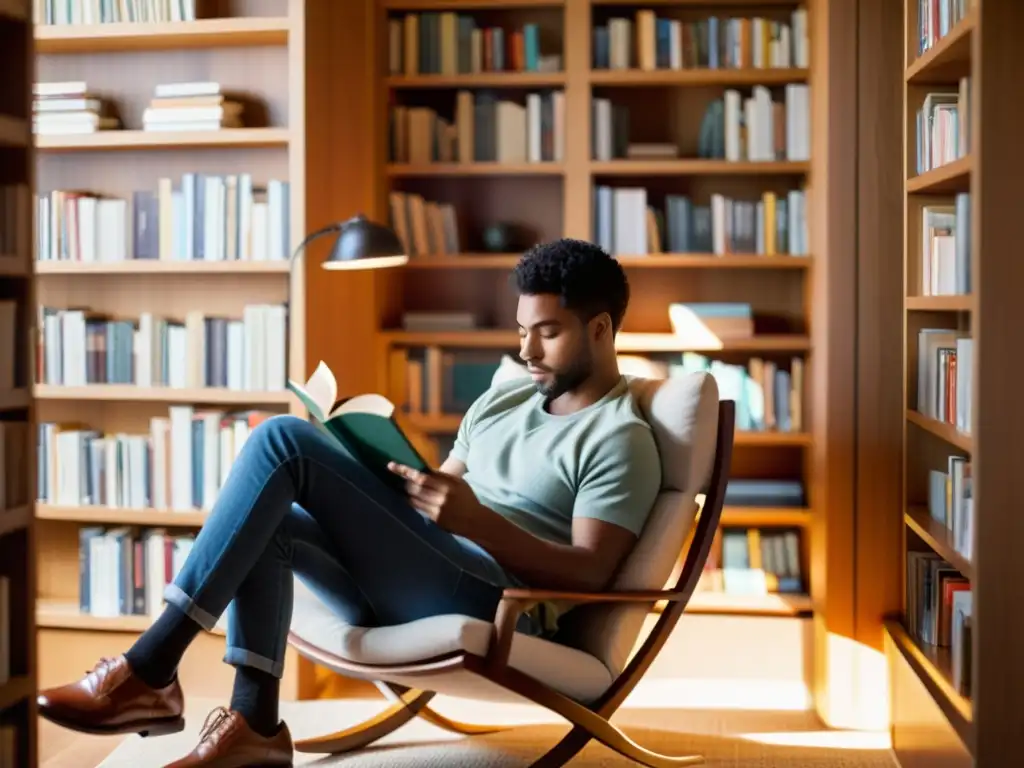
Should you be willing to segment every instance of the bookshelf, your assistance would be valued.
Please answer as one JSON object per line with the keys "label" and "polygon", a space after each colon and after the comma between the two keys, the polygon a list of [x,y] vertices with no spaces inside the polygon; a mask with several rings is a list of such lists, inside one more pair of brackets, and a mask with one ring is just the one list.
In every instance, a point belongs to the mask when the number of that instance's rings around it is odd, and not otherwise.
{"label": "bookshelf", "polygon": [[[285,377],[305,378],[306,272],[301,261],[290,270],[287,257],[306,232],[306,4],[300,0],[241,0],[199,4],[207,19],[35,24],[36,80],[43,83],[81,82],[119,122],[108,130],[36,135],[36,307],[41,316],[33,392],[43,433],[49,480],[36,492],[37,565],[35,599],[40,686],[75,679],[98,658],[125,649],[152,619],[153,605],[147,581],[146,609],[83,610],[80,575],[81,539],[95,529],[134,536],[156,528],[164,531],[163,543],[181,557],[203,521],[231,459],[254,424],[270,414],[304,412],[284,390]],[[147,112],[159,84],[217,82],[226,100],[244,103],[240,125],[202,130],[163,130]],[[231,671],[223,665],[223,628],[197,639],[181,670],[188,694],[224,697],[230,691]],[[282,695],[293,699],[308,696],[309,665],[290,651]],[[177,444],[218,457],[189,473],[202,492],[182,488]],[[107,483],[86,476],[75,456],[77,448],[106,469]],[[81,477],[87,492],[55,482],[60,473]],[[148,240],[140,235],[140,212],[150,213]],[[149,438],[154,448],[150,465],[139,468]],[[201,421],[204,434],[199,442],[189,431]]]}
{"label": "bookshelf", "polygon": [[1024,73],[1017,50],[1024,30],[1024,9],[988,0],[943,4],[949,15],[930,23],[926,4],[905,0],[904,119],[904,458],[903,611],[885,622],[890,672],[893,746],[901,765],[997,766],[1006,760],[1006,749],[1024,725],[1024,665],[1009,638],[1018,637],[1023,623],[1009,584],[1015,583],[1024,528],[1020,520],[1019,466],[1011,458],[1024,415],[1014,384],[1018,366],[1012,352],[1020,343],[1015,306],[1024,284],[1024,270],[1012,255],[1018,227],[1014,220],[1021,196],[1016,180],[1022,167],[1017,140],[1020,109],[1003,98]]}
{"label": "bookshelf", "polygon": [[32,306],[35,288],[31,267],[31,191],[34,185],[33,152],[29,123],[33,49],[30,4],[25,0],[0,1],[0,68],[5,74],[0,94],[0,564],[0,765],[35,765],[37,756],[37,732],[34,696],[37,679],[37,661],[34,644],[35,626],[35,578],[33,501],[31,491],[34,479],[33,425],[37,415],[30,390]]}
{"label": "bookshelf", "polygon": [[[812,616],[810,538],[816,507],[812,482],[815,442],[810,390],[814,387],[811,317],[820,298],[814,275],[826,252],[810,252],[806,207],[812,198],[808,86],[814,82],[807,5],[801,2],[603,2],[584,0],[533,2],[385,0],[376,3],[378,113],[389,134],[379,158],[374,209],[408,239],[413,256],[400,274],[378,277],[372,320],[375,336],[375,380],[342,381],[342,387],[371,386],[385,392],[407,411],[402,416],[439,460],[447,453],[463,411],[501,357],[518,351],[514,300],[506,280],[521,251],[533,243],[565,236],[591,240],[613,251],[628,272],[633,298],[618,345],[621,355],[649,361],[655,376],[695,354],[733,374],[741,370],[763,398],[765,367],[771,380],[798,387],[800,394],[782,395],[737,435],[734,477],[750,481],[791,481],[794,487],[778,486],[779,500],[741,501],[752,486],[737,489],[737,503],[724,510],[724,529],[794,534],[791,593],[734,594],[714,587],[716,573],[690,609],[697,614]],[[752,308],[754,332],[734,337],[709,333],[675,334],[669,315],[670,303],[744,303]],[[763,134],[755,141],[731,132],[736,119],[721,117],[717,143],[702,139],[702,125],[716,100],[753,112],[758,97]],[[720,218],[714,243],[679,234],[666,220],[673,196]],[[621,189],[645,191],[638,218],[621,218],[626,236],[616,243],[603,219]],[[414,324],[407,315],[441,312],[463,314],[459,329]],[[687,45],[718,22],[723,47],[714,54]],[[457,397],[453,393],[460,359],[480,377]],[[643,220],[648,206],[658,212],[658,245]],[[755,223],[742,232],[724,228],[733,215]],[[788,97],[793,135],[787,138],[782,118]],[[616,133],[618,111],[628,114],[628,133]],[[497,224],[509,224],[507,238],[487,231]],[[656,28],[677,47],[655,45]],[[438,151],[431,155],[429,132],[438,138]],[[730,59],[728,39],[743,53]]]}

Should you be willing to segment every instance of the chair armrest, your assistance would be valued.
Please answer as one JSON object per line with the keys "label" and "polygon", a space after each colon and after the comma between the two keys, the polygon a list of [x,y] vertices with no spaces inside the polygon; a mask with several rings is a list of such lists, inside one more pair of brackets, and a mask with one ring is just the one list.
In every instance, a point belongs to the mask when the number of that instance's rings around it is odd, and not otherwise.
{"label": "chair armrest", "polygon": [[504,590],[496,612],[491,644],[486,657],[486,664],[495,673],[507,664],[518,619],[526,611],[541,602],[561,600],[582,603],[619,602],[655,603],[663,600],[673,602],[685,599],[685,593],[667,590],[629,591],[598,593],[569,592],[553,590],[513,588]]}
{"label": "chair armrest", "polygon": [[684,593],[668,590],[626,591],[599,593],[567,592],[552,590],[524,589],[505,589],[503,593],[502,600],[538,602],[561,600],[583,603],[616,602],[641,602],[678,601],[684,598]]}

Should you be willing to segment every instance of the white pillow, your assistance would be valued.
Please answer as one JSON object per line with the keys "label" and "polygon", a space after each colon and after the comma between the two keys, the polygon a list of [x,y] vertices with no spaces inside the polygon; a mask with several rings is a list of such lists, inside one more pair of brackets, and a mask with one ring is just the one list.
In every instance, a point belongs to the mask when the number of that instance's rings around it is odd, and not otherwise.
{"label": "white pillow", "polygon": [[509,355],[503,355],[499,365],[492,378],[491,387],[518,378],[528,377],[529,375],[525,365],[519,363]]}

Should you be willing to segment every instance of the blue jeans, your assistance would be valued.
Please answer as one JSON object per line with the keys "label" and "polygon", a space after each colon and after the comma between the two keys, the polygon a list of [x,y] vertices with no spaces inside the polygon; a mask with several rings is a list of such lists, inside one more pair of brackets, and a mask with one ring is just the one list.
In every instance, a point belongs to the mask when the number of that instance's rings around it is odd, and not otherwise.
{"label": "blue jeans", "polygon": [[[318,426],[293,416],[276,416],[255,428],[241,451],[181,571],[165,591],[165,599],[209,631],[226,609],[230,609],[225,660],[228,664],[250,666],[281,677],[292,611],[293,573],[344,621],[355,626],[394,625],[438,614],[460,614],[492,621],[504,587],[519,586],[481,547],[448,532],[411,507],[404,495],[364,468]],[[533,619],[525,616],[519,629],[536,635]]]}

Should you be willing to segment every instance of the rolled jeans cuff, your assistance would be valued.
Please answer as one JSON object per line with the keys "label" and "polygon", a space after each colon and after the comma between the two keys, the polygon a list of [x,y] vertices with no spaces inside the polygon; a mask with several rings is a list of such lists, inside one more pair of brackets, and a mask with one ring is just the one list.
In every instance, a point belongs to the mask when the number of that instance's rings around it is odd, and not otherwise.
{"label": "rolled jeans cuff", "polygon": [[284,661],[276,661],[242,648],[228,646],[223,661],[232,666],[243,666],[259,670],[279,679],[283,676],[284,666]]}
{"label": "rolled jeans cuff", "polygon": [[205,631],[209,632],[213,630],[217,622],[217,617],[211,614],[196,604],[191,597],[175,584],[168,584],[164,592],[164,598],[167,603],[174,606],[202,627]]}

